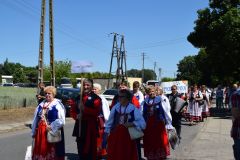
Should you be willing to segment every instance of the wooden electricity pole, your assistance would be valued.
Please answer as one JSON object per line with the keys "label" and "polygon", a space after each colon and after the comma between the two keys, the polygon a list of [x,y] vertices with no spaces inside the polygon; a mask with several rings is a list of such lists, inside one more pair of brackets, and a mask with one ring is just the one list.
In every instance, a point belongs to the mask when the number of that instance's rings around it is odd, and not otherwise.
{"label": "wooden electricity pole", "polygon": [[144,63],[145,57],[145,53],[143,51],[142,56],[142,83],[144,83]]}
{"label": "wooden electricity pole", "polygon": [[[39,50],[38,67],[38,84],[41,82],[43,82],[43,64],[44,46],[44,42],[45,24],[45,18],[46,12],[45,14],[46,8],[46,0],[42,0],[41,9],[41,13],[40,30],[40,35]],[[52,0],[49,0],[49,31],[50,39],[49,37],[50,47],[50,63],[51,81],[51,85],[54,86],[55,86],[55,74],[54,57],[54,42],[53,25],[53,5]]]}
{"label": "wooden electricity pole", "polygon": [[53,5],[52,0],[49,0],[49,27],[50,43],[50,64],[51,80],[51,85],[54,86],[55,86],[55,73],[54,58],[54,41],[53,26]]}
{"label": "wooden electricity pole", "polygon": [[39,51],[38,66],[38,85],[41,82],[43,82],[43,63],[44,47],[44,39],[45,23],[45,12],[46,8],[45,10],[46,3],[45,5],[46,1],[44,0],[42,0],[41,10],[41,14],[40,29],[40,36]]}

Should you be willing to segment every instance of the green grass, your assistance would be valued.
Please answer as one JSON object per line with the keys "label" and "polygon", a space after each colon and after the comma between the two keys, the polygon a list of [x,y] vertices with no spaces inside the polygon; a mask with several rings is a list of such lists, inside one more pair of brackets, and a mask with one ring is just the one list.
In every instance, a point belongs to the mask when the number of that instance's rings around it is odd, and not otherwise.
{"label": "green grass", "polygon": [[37,92],[37,88],[30,88],[12,87],[0,87],[0,109],[4,109],[17,108],[25,107],[36,106],[37,104],[36,94]]}

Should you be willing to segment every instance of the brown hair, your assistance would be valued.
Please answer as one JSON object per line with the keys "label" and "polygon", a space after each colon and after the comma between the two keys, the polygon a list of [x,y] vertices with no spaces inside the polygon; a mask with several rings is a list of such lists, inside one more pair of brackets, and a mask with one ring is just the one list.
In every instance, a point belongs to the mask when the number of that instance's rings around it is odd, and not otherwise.
{"label": "brown hair", "polygon": [[140,87],[140,83],[138,81],[134,81],[133,84],[134,89],[135,87],[138,88]]}
{"label": "brown hair", "polygon": [[128,90],[126,89],[121,90],[119,92],[120,94],[124,94],[125,98],[126,97],[130,102],[132,98],[132,93]]}

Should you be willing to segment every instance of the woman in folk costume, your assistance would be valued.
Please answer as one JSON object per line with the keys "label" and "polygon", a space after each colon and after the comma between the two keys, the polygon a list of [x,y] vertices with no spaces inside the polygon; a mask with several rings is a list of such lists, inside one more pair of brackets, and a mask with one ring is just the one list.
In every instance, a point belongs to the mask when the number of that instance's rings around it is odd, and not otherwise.
{"label": "woman in folk costume", "polygon": [[[63,127],[65,123],[65,111],[64,107],[60,101],[60,100],[54,98],[56,94],[56,88],[52,86],[49,86],[44,89],[45,95],[45,100],[40,103],[36,109],[32,125],[32,136],[35,140],[33,150],[32,160],[64,160],[65,153],[64,138],[64,134]],[[47,140],[47,132],[49,131],[53,131],[51,132],[55,133],[59,130],[61,130],[61,141],[59,142],[53,143],[49,143]]]}
{"label": "woman in folk costume", "polygon": [[99,135],[98,128],[99,128],[98,117],[100,115],[102,104],[101,98],[91,90],[93,90],[93,81],[94,80],[85,78],[81,86],[81,98],[79,95],[77,103],[72,105],[71,110],[71,115],[74,120],[75,118],[75,122],[72,136],[77,138],[76,139],[77,147],[79,159],[82,160],[96,160],[97,158],[97,139]]}
{"label": "woman in folk costume", "polygon": [[191,94],[193,90],[193,86],[189,86],[191,87],[188,87],[188,92],[186,94],[186,100],[188,105],[187,106],[184,111],[183,117],[184,117],[186,121],[191,122],[191,118],[190,114],[191,110],[189,103],[189,99]]}
{"label": "woman in folk costume", "polygon": [[110,113],[109,119],[108,120],[105,126],[105,130],[104,139],[106,139],[108,135],[107,145],[108,159],[109,160],[137,160],[138,158],[137,150],[136,141],[131,139],[128,131],[128,127],[136,127],[136,129],[141,130],[145,129],[146,125],[146,124],[143,117],[138,109],[131,103],[132,95],[130,91],[125,89],[119,91],[119,96],[118,94],[119,101],[120,102],[115,105],[114,105]]}
{"label": "woman in folk costume", "polygon": [[175,128],[172,125],[172,117],[170,112],[171,108],[170,103],[168,97],[163,94],[163,89],[161,87],[157,87],[156,95],[161,97],[161,102],[164,112],[165,117],[167,122],[165,124],[166,129],[169,130]]}
{"label": "woman in folk costume", "polygon": [[210,99],[209,101],[210,95],[210,93],[206,90],[206,86],[204,85],[202,85],[201,90],[201,92],[203,96],[203,100],[204,102],[202,106],[202,120],[203,122],[205,117],[206,119],[209,115]]}
{"label": "woman in folk costume", "polygon": [[194,85],[193,89],[190,93],[189,98],[189,104],[190,120],[190,125],[196,124],[194,123],[195,122],[193,121],[198,122],[201,120],[202,111],[202,107],[200,101],[203,100],[203,96],[201,92],[200,90],[199,92],[197,85]]}
{"label": "woman in folk costume", "polygon": [[99,128],[98,126],[99,137],[97,139],[97,157],[100,159],[106,157],[107,154],[106,149],[107,148],[102,148],[102,143],[107,143],[105,142],[101,142],[103,141],[103,137],[105,124],[109,117],[110,113],[109,103],[108,102],[104,96],[100,94],[101,92],[101,85],[98,83],[94,83],[93,86],[93,92],[99,96],[101,98],[102,104],[101,112],[99,116],[98,117],[98,122]]}
{"label": "woman in folk costume", "polygon": [[161,103],[161,98],[158,96],[156,96],[156,92],[154,87],[152,86],[149,91],[148,96],[145,100],[143,111],[143,114],[146,121],[146,128],[144,132],[143,142],[144,146],[144,152],[145,158],[146,156],[148,160],[157,160],[166,159],[166,157],[170,155],[170,150],[168,138],[167,133],[165,126],[165,123],[169,123],[166,120],[165,113]]}

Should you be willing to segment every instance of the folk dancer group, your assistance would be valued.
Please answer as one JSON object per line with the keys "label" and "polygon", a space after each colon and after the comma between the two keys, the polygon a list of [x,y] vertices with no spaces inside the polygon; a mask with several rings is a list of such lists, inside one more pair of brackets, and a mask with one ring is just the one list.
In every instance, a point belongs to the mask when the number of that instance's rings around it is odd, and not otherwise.
{"label": "folk dancer group", "polygon": [[[122,82],[119,86],[118,94],[114,98],[110,107],[105,98],[100,95],[101,85],[93,83],[92,79],[84,79],[81,94],[74,103],[71,103],[71,117],[76,120],[72,134],[76,139],[78,154],[80,160],[93,160],[106,158],[110,160],[135,160],[142,159],[141,146],[140,140],[143,139],[144,155],[148,160],[157,160],[166,159],[170,154],[170,149],[168,133],[175,128],[178,138],[181,139],[181,123],[182,111],[176,111],[176,98],[182,98],[177,92],[177,86],[172,86],[172,92],[168,97],[164,95],[162,89],[159,87],[150,86],[146,88],[145,96],[139,89],[140,85],[137,81],[133,83],[133,91],[130,91],[126,82]],[[44,87],[45,98],[38,106],[35,112],[32,130],[32,136],[35,140],[35,144],[33,148],[33,152],[32,159],[37,160],[60,160],[65,158],[64,137],[65,111],[62,104],[59,100],[54,98],[56,94],[56,88],[52,86]],[[200,114],[198,101],[204,98],[204,92],[200,92],[194,88],[189,94],[189,100],[188,111],[190,111],[191,120],[196,120]],[[57,132],[59,129],[61,132],[62,140],[56,143],[51,143],[47,141],[46,133],[50,131]],[[128,129],[132,127],[144,133],[143,138],[131,139]]]}
{"label": "folk dancer group", "polygon": [[200,122],[203,122],[210,114],[209,109],[211,105],[211,94],[207,89],[205,85],[203,85],[199,87],[196,85],[189,87],[189,91],[186,96],[185,99],[188,103],[188,104],[183,114],[182,114],[185,119],[190,122],[189,125],[194,125]]}

